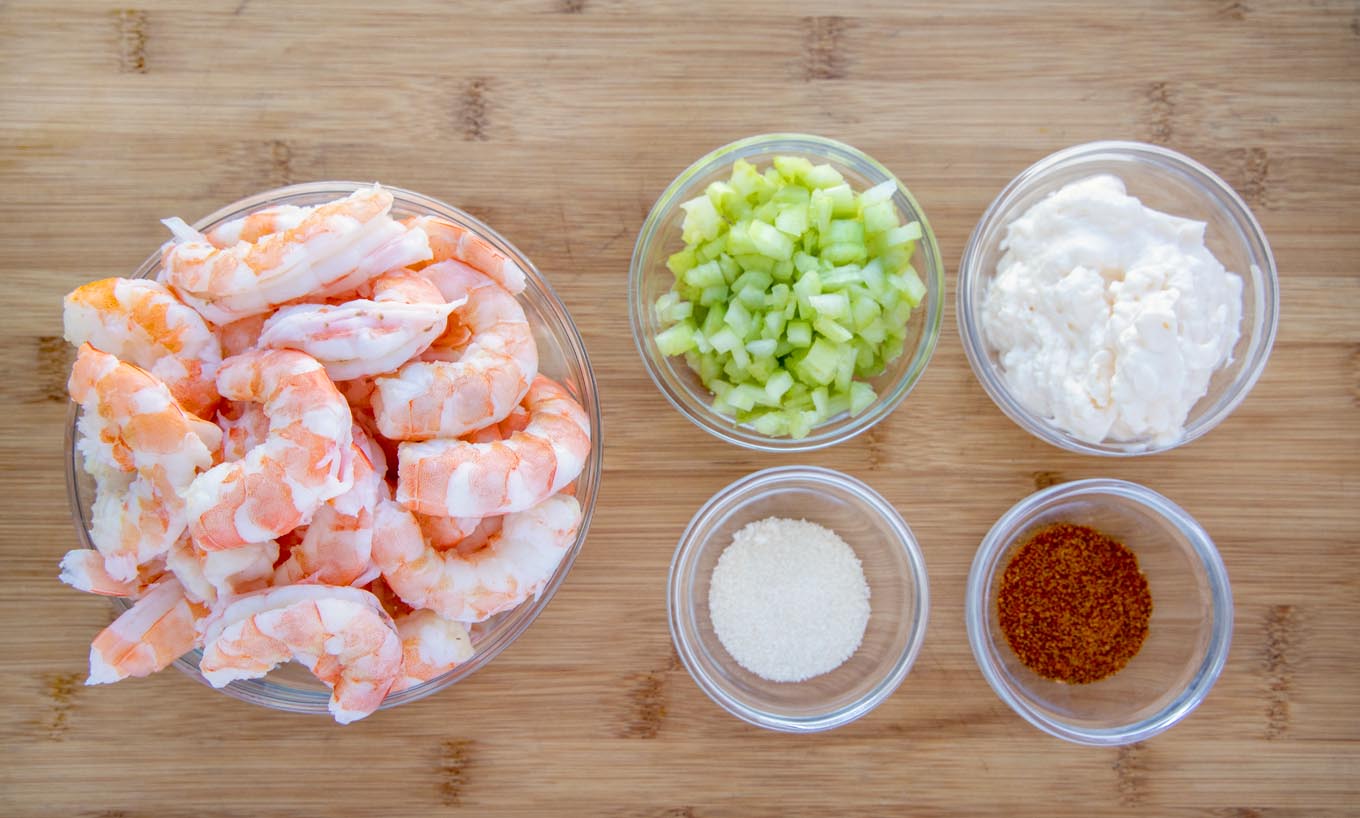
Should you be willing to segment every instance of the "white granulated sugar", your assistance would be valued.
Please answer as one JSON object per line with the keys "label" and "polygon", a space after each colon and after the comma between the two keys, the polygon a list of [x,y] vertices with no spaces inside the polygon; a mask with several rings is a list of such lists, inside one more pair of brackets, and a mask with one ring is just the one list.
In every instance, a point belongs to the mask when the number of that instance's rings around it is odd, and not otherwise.
{"label": "white granulated sugar", "polygon": [[807,521],[772,517],[748,524],[738,531],[713,570],[709,595],[710,620],[722,645],[738,664],[764,679],[777,682],[799,682],[829,672],[848,660],[860,646],[870,613],[869,590],[860,561],[851,547],[832,530]]}

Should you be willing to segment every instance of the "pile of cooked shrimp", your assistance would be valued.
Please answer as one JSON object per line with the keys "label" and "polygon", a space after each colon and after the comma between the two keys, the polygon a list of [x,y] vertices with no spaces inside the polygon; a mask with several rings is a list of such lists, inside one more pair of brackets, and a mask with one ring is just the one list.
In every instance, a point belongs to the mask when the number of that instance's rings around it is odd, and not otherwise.
{"label": "pile of cooked shrimp", "polygon": [[591,448],[589,417],[566,389],[538,372],[538,351],[526,316],[515,296],[525,288],[525,272],[483,237],[439,217],[393,218],[391,194],[376,185],[317,207],[272,206],[200,233],[178,219],[165,220],[171,232],[157,280],[109,278],[79,287],[64,299],[65,336],[79,348],[68,389],[80,407],[78,452],[96,487],[88,531],[95,548],[70,551],[61,562],[61,580],[83,591],[130,598],[133,605],[93,640],[89,685],[158,672],[190,649],[201,648],[200,672],[214,687],[264,675],[281,663],[296,659],[332,689],[329,710],[341,724],[367,716],[390,694],[442,675],[474,654],[468,626],[515,607],[542,590],[576,537],[583,513],[572,490]]}

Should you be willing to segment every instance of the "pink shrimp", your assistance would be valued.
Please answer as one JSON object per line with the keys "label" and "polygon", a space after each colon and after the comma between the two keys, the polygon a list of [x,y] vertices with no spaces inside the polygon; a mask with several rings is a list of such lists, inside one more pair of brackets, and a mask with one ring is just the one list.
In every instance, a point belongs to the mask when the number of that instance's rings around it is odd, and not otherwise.
{"label": "pink shrimp", "polygon": [[220,462],[232,462],[244,458],[249,451],[266,440],[269,433],[269,418],[265,413],[261,404],[249,402],[224,401],[216,417],[217,424],[222,431],[222,442],[220,450]]}
{"label": "pink shrimp", "polygon": [[402,641],[402,673],[390,691],[395,692],[413,687],[442,675],[471,658],[474,651],[466,626],[461,623],[443,618],[431,610],[418,610],[396,618],[395,624]]}
{"label": "pink shrimp", "polygon": [[469,344],[458,352],[457,361],[416,361],[405,364],[394,376],[378,377],[372,404],[380,431],[389,439],[416,440],[434,437],[455,437],[496,422],[505,417],[524,396],[538,369],[537,349],[526,316],[515,298],[482,274],[458,262],[441,262],[421,270],[449,300],[468,299],[453,315],[472,332]]}
{"label": "pink shrimp", "polygon": [[280,308],[266,323],[259,337],[260,346],[270,348],[291,348],[306,352],[322,363],[333,380],[342,381],[376,375],[392,371],[427,348],[443,333],[449,314],[463,303],[462,299],[446,302],[440,291],[426,279],[412,272],[403,270],[384,274],[372,281],[373,298],[352,300],[338,305],[304,304]]}
{"label": "pink shrimp", "polygon": [[186,596],[192,601],[214,606],[223,600],[270,586],[280,548],[278,541],[271,540],[222,551],[203,551],[187,536],[180,539],[171,549],[166,559],[167,568],[182,582]]}
{"label": "pink shrimp", "polygon": [[539,375],[523,402],[529,414],[528,426],[504,440],[485,443],[443,439],[402,443],[399,448],[399,479],[396,500],[408,508],[424,514],[454,517],[482,517],[528,509],[559,491],[578,476],[590,451],[590,422],[584,410],[558,383]]}
{"label": "pink shrimp", "polygon": [[486,546],[468,555],[455,550],[438,551],[425,540],[414,514],[393,502],[380,503],[375,518],[373,557],[391,588],[412,607],[430,609],[447,619],[478,622],[515,607],[544,587],[574,540],[583,515],[575,498],[556,495],[526,510],[505,515],[500,531],[489,539]]}
{"label": "pink shrimp", "polygon": [[423,231],[407,229],[389,217],[393,196],[375,185],[339,200],[321,205],[307,213],[294,228],[260,237],[255,243],[240,242],[220,249],[179,219],[165,219],[175,238],[163,248],[161,280],[210,321],[221,325],[260,313],[304,296],[315,298],[348,291],[378,274],[430,258],[428,239]]}
{"label": "pink shrimp", "polygon": [[227,323],[218,328],[224,357],[234,356],[250,350],[258,346],[259,337],[266,321],[270,317],[270,313],[260,313]]}
{"label": "pink shrimp", "polygon": [[223,223],[205,233],[205,238],[216,247],[221,248],[231,247],[241,241],[253,243],[269,235],[295,229],[316,208],[288,205],[274,205]]}
{"label": "pink shrimp", "polygon": [[273,539],[306,522],[324,502],[350,489],[352,482],[350,451],[352,421],[349,409],[320,364],[304,353],[288,350],[258,350],[225,360],[218,374],[218,390],[228,399],[261,403],[269,420],[269,436],[238,461],[222,463],[196,477],[184,493],[191,535],[203,550],[221,550]]}
{"label": "pink shrimp", "polygon": [[91,540],[104,557],[107,571],[116,580],[131,581],[138,575],[138,567],[164,555],[184,530],[187,520],[181,493],[201,470],[211,465],[214,450],[220,442],[220,432],[214,424],[198,419],[180,406],[164,383],[144,370],[85,344],[80,347],[68,386],[73,399],[82,406],[81,430],[86,436],[81,450],[88,470],[95,476],[97,492],[92,511]]}
{"label": "pink shrimp", "polygon": [[198,644],[198,623],[207,613],[206,609],[188,600],[178,580],[170,576],[158,583],[95,638],[91,646],[88,685],[111,683],[132,676],[147,676],[162,669]]}
{"label": "pink shrimp", "polygon": [[414,229],[421,229],[427,234],[435,263],[452,260],[467,264],[489,277],[511,294],[516,295],[523,291],[526,285],[525,271],[515,262],[488,241],[467,228],[440,217],[432,216],[417,216],[404,219],[403,224]]}
{"label": "pink shrimp", "polygon": [[332,689],[329,709],[336,721],[344,725],[374,712],[401,673],[402,646],[391,618],[374,595],[357,588],[316,585],[296,585],[269,589],[241,597],[214,613],[204,624],[204,649],[199,668],[206,681],[218,688],[238,679],[260,678],[281,663],[295,658]]}
{"label": "pink shrimp", "polygon": [[[366,585],[379,574],[371,559],[373,513],[385,487],[383,478],[358,442],[353,445],[353,485],[350,490],[330,500],[317,511],[301,541],[292,548],[288,558],[274,571],[274,585],[305,582],[327,585]],[[356,442],[365,433],[356,425],[353,431]]]}
{"label": "pink shrimp", "polygon": [[146,369],[165,383],[180,404],[197,416],[210,417],[218,401],[214,378],[222,357],[218,336],[199,314],[186,305],[161,283],[147,279],[107,278],[84,285],[69,293],[64,300],[63,320],[66,339],[75,346],[88,343],[123,360]]}
{"label": "pink shrimp", "polygon": [[164,565],[157,561],[142,566],[137,577],[131,581],[115,578],[109,573],[102,555],[96,550],[85,548],[77,548],[66,553],[60,563],[60,581],[78,590],[105,596],[126,597],[137,597],[143,595],[149,586],[164,575]]}

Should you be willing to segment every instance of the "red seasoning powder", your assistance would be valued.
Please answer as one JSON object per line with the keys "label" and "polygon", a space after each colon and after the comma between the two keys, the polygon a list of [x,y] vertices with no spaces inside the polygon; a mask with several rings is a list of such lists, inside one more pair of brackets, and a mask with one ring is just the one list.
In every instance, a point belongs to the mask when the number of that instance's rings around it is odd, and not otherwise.
{"label": "red seasoning powder", "polygon": [[1039,530],[1015,552],[1004,572],[998,596],[999,625],[1012,650],[1025,665],[1040,676],[1065,683],[1082,684],[1102,680],[1120,671],[1139,651],[1147,635],[1152,603],[1147,580],[1139,569],[1136,556],[1121,543],[1090,527],[1060,523]]}

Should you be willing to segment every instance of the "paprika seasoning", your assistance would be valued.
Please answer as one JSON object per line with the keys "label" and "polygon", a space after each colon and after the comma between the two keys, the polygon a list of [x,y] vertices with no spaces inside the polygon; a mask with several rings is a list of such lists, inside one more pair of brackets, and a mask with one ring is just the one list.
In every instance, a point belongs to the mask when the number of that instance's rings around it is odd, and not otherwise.
{"label": "paprika seasoning", "polygon": [[1003,574],[997,600],[1000,627],[1015,655],[1036,674],[1048,679],[1071,684],[1091,683],[1118,673],[1139,651],[1147,635],[1152,606],[1148,583],[1138,566],[1137,556],[1121,543],[1093,528],[1058,522],[1036,532],[1015,551]]}

